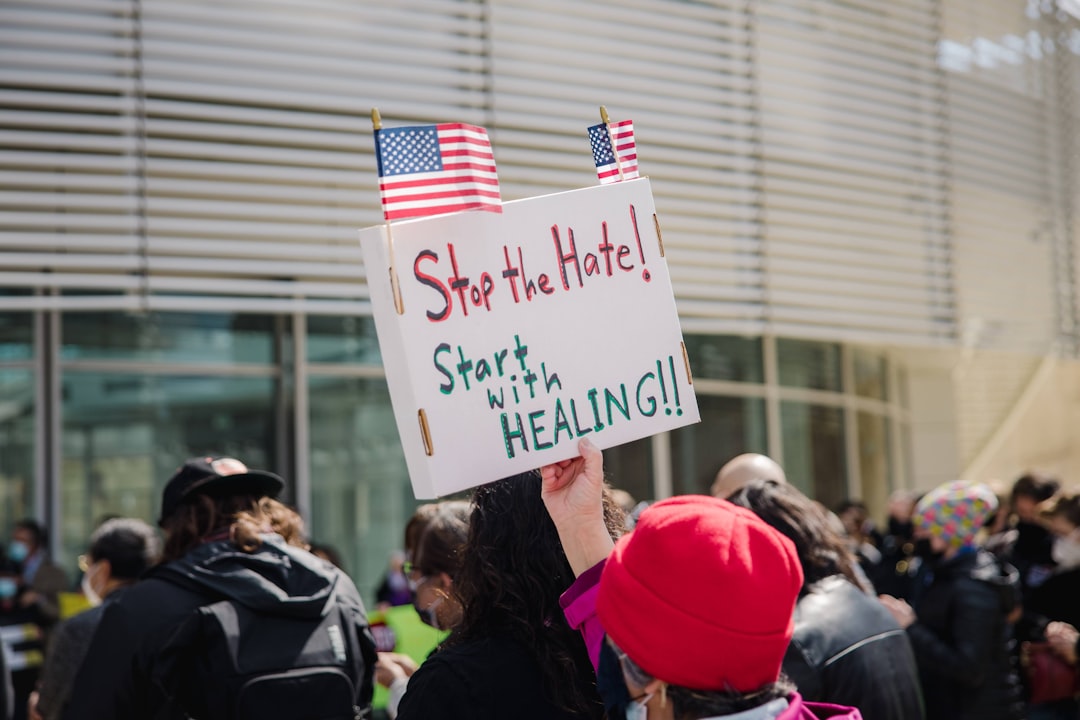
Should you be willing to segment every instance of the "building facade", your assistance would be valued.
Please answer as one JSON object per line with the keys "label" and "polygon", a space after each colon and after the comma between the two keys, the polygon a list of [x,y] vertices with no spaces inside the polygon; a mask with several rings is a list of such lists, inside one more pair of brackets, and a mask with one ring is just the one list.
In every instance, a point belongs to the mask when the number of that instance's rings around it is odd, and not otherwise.
{"label": "building facade", "polygon": [[283,474],[315,540],[336,545],[369,597],[414,505],[394,425],[355,231],[381,221],[369,113],[378,106],[386,125],[465,120],[489,128],[505,200],[594,184],[585,126],[596,121],[598,104],[635,123],[642,171],[651,177],[703,419],[700,424],[610,450],[605,457],[613,481],[641,499],[706,490],[721,462],[742,451],[765,451],[783,462],[792,481],[828,505],[857,496],[879,511],[892,488],[928,486],[955,477],[1004,478],[1033,464],[1067,474],[1080,468],[1068,431],[1077,403],[1077,117],[1080,112],[1080,22],[1068,0],[714,0],[549,0],[309,0],[0,0],[0,531],[25,514],[48,521],[57,556],[71,567],[99,518],[111,512],[154,519],[162,483],[187,455],[228,454]]}

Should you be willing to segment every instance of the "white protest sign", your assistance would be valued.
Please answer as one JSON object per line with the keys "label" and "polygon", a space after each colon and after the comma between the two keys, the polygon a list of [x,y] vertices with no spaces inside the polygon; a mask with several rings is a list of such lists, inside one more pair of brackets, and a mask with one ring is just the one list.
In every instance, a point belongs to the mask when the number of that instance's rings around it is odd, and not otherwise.
{"label": "white protest sign", "polygon": [[[377,331],[397,424],[416,498],[434,498],[576,456],[579,437],[587,436],[602,449],[699,421],[699,416],[648,178],[505,203],[502,213],[467,212],[393,223],[361,230],[361,242]],[[404,313],[397,314],[390,279],[390,233]]]}

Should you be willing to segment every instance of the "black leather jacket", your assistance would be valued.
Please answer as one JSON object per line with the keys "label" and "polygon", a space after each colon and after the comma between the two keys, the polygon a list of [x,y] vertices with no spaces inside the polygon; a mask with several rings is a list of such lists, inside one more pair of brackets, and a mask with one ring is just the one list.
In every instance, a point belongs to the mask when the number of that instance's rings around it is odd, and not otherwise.
{"label": "black leather jacket", "polygon": [[922,587],[917,589],[913,605],[918,619],[908,630],[919,668],[929,720],[1017,720],[1024,716],[1019,683],[1011,658],[1012,631],[1007,619],[1019,600],[1019,573],[1009,565],[1004,565],[989,553],[980,550],[962,554],[925,569],[927,575]]}
{"label": "black leather jacket", "polygon": [[834,575],[808,586],[796,606],[794,635],[783,663],[783,669],[806,700],[858,707],[867,720],[922,720],[924,716],[923,702],[914,658],[908,637],[877,599],[868,595],[841,575]]}

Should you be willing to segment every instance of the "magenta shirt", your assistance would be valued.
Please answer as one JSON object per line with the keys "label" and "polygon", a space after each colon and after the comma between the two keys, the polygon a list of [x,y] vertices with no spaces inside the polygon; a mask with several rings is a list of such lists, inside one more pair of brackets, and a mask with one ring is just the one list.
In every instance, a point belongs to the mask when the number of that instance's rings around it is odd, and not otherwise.
{"label": "magenta shirt", "polygon": [[560,604],[569,625],[580,632],[585,642],[595,672],[598,668],[600,648],[605,634],[596,614],[596,602],[600,579],[606,560],[603,560],[581,574],[560,598]]}

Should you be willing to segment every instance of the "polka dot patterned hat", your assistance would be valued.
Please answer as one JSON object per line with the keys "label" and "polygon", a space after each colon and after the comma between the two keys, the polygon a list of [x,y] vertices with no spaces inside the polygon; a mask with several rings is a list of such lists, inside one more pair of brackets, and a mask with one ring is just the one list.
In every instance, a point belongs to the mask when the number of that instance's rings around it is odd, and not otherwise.
{"label": "polka dot patterned hat", "polygon": [[952,548],[972,547],[977,533],[987,519],[998,507],[997,497],[986,484],[956,481],[938,487],[923,497],[916,506],[913,521],[916,528],[926,530],[933,536],[943,538]]}

